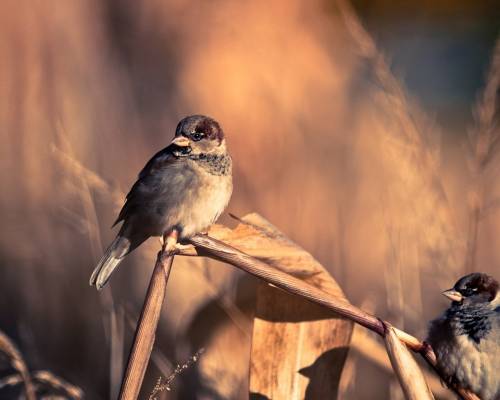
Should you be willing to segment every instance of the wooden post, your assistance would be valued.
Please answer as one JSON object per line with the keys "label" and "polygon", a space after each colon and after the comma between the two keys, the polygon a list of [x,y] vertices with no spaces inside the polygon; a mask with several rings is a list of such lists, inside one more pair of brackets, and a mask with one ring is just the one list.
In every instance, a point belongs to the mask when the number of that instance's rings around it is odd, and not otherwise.
{"label": "wooden post", "polygon": [[130,353],[126,371],[123,379],[119,397],[120,400],[137,400],[143,380],[148,364],[155,339],[155,335],[166,291],[166,287],[173,260],[173,255],[168,255],[163,249],[158,255],[136,330],[132,349]]}

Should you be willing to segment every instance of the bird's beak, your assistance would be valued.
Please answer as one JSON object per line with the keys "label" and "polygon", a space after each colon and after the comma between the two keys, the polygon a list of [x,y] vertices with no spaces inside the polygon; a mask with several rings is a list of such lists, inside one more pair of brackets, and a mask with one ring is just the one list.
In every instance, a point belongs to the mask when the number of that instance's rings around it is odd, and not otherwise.
{"label": "bird's beak", "polygon": [[173,144],[179,147],[186,147],[190,145],[190,143],[189,139],[183,136],[177,136],[172,140],[171,144]]}
{"label": "bird's beak", "polygon": [[453,301],[457,302],[461,302],[463,299],[463,295],[457,291],[453,289],[448,289],[450,290],[443,291],[442,294],[443,295]]}

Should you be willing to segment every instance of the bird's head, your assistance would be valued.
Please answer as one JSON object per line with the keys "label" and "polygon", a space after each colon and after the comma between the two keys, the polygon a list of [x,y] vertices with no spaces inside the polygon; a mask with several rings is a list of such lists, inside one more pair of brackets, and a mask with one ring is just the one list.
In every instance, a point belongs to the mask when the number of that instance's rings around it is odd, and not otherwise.
{"label": "bird's head", "polygon": [[185,155],[190,154],[194,155],[199,154],[221,154],[225,152],[226,148],[223,130],[217,121],[209,117],[201,115],[192,115],[181,120],[177,126],[174,138],[172,144],[179,148],[180,155]]}
{"label": "bird's head", "polygon": [[483,273],[473,273],[463,277],[457,281],[453,288],[445,291],[442,294],[451,300],[455,304],[491,303],[499,301],[499,283],[492,277]]}

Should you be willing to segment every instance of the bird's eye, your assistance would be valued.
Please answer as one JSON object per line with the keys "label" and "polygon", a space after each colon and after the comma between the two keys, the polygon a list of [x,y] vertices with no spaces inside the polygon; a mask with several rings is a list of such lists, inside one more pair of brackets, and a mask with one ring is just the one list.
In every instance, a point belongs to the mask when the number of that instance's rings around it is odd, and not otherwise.
{"label": "bird's eye", "polygon": [[463,294],[466,296],[471,296],[477,293],[478,292],[478,288],[476,287],[466,287]]}
{"label": "bird's eye", "polygon": [[204,136],[204,134],[200,132],[194,132],[191,136],[192,140],[197,141],[201,140]]}

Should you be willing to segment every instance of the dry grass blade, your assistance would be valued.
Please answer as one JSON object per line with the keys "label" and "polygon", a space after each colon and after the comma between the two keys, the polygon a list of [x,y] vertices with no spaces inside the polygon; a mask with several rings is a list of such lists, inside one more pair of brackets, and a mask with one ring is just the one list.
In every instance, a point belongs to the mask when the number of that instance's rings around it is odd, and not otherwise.
{"label": "dry grass blade", "polygon": [[[64,167],[65,172],[71,175],[76,184],[76,190],[81,202],[83,209],[83,221],[91,249],[94,262],[97,262],[103,253],[102,241],[99,229],[99,223],[96,209],[93,197],[90,188],[94,188],[104,194],[109,195],[110,188],[108,184],[95,175],[83,169],[75,160],[73,149],[62,123],[58,123],[58,139],[60,147],[53,146],[52,150],[57,159]],[[117,391],[121,380],[123,365],[123,313],[117,312],[111,291],[106,291],[99,298],[104,307],[108,312],[108,317],[110,332],[108,339],[110,343],[110,398],[116,398],[118,394]],[[118,195],[117,193],[115,201],[118,205]]]}
{"label": "dry grass blade", "polygon": [[82,389],[74,385],[73,385],[48,371],[42,370],[44,371],[37,371],[33,373],[33,380],[38,384],[42,384],[50,386],[53,389],[62,391],[72,398],[76,400],[80,400],[84,397]]}
{"label": "dry grass blade", "polygon": [[422,130],[417,122],[426,119],[409,97],[400,81],[394,76],[383,54],[377,47],[376,43],[363,26],[349,2],[345,0],[337,0],[336,2],[341,13],[343,20],[361,55],[372,63],[374,74],[382,90],[381,91],[387,104],[387,109],[391,111],[391,116],[397,120],[401,132],[415,153],[415,159],[429,174],[431,178],[431,183],[441,199],[447,202],[447,196],[436,168],[438,163],[427,142],[427,136],[423,134]]}
{"label": "dry grass blade", "polygon": [[[404,268],[400,283],[411,290],[411,294],[402,300],[393,293],[389,299],[389,304],[401,319],[413,313],[415,322],[421,318],[423,308],[420,299],[422,292],[416,284],[408,285],[409,281],[418,283],[418,278],[431,265],[439,264],[441,268],[432,272],[434,279],[448,282],[453,279],[455,266],[462,263],[465,246],[464,236],[461,232],[457,210],[449,199],[443,173],[440,167],[440,155],[439,132],[435,124],[421,109],[406,89],[404,85],[391,70],[391,66],[383,52],[363,25],[355,10],[348,0],[335,0],[343,22],[351,38],[352,46],[370,69],[370,77],[378,87],[372,91],[378,112],[375,120],[383,120],[385,124],[382,129],[379,151],[384,154],[383,161],[388,163],[395,184],[389,183],[383,186],[384,200],[390,212],[384,214],[384,219],[391,222],[400,238],[401,246],[408,246],[409,251],[403,252],[400,246],[395,254],[402,262]],[[394,212],[402,214],[395,218]],[[391,251],[389,242],[386,251]],[[424,253],[424,259],[419,255]]]}
{"label": "dry grass blade", "polygon": [[500,78],[500,38],[498,38],[495,45],[492,56],[489,71],[486,80],[486,84],[475,110],[476,130],[472,133],[479,139],[475,141],[476,156],[482,163],[486,163],[490,161],[496,148],[495,146],[499,138],[500,133],[498,129],[498,114],[500,110],[499,98]]}
{"label": "dry grass blade", "polygon": [[7,337],[4,333],[0,332],[0,351],[4,353],[9,359],[12,368],[18,371],[24,385],[26,397],[29,400],[36,400],[35,391],[29,371],[19,351],[12,341]]}
{"label": "dry grass blade", "polygon": [[1,389],[8,386],[15,386],[19,384],[23,383],[23,381],[22,377],[18,374],[12,374],[14,375],[10,375],[3,377],[0,381],[0,389]]}
{"label": "dry grass blade", "polygon": [[[351,342],[351,349],[373,363],[387,371],[393,371],[392,366],[388,357],[387,352],[383,344],[367,331],[361,328],[357,327],[354,330]],[[430,371],[425,371],[423,371],[425,379],[428,383],[433,394],[441,399],[455,399],[456,397],[445,387],[437,376]]]}
{"label": "dry grass blade", "polygon": [[404,393],[407,400],[429,400],[434,398],[426,382],[423,374],[412,355],[407,348],[398,338],[394,329],[390,325],[386,325],[386,333],[384,337],[387,350],[393,369],[397,376]]}
{"label": "dry grass blade", "polygon": [[494,208],[495,200],[491,202],[486,201],[488,186],[489,174],[492,165],[497,158],[500,135],[500,130],[498,124],[498,119],[500,107],[499,101],[500,77],[500,39],[498,37],[493,53],[489,72],[486,79],[486,85],[475,108],[476,126],[469,134],[472,151],[470,163],[472,171],[472,186],[469,193],[469,221],[465,265],[465,272],[473,272],[476,262],[480,223],[485,211]]}
{"label": "dry grass blade", "polygon": [[[37,389],[41,386],[49,387],[54,390],[63,392],[72,399],[78,400],[83,399],[84,395],[82,389],[67,382],[48,371],[35,371],[32,376],[33,382]],[[23,383],[22,377],[18,374],[14,374],[5,377],[0,380],[0,389],[7,386],[14,386]],[[50,398],[54,397],[54,398],[59,396],[49,396]],[[69,397],[61,397],[65,399]]]}
{"label": "dry grass blade", "polygon": [[125,194],[120,191],[116,188],[112,186],[98,175],[86,168],[67,152],[62,150],[55,145],[52,145],[52,151],[54,156],[61,164],[66,171],[70,171],[76,176],[81,178],[88,186],[102,195],[108,198],[111,196],[112,204],[119,208],[123,205],[123,199],[125,198]]}
{"label": "dry grass blade", "polygon": [[39,386],[47,386],[54,390],[61,391],[71,398],[77,400],[81,400],[84,396],[83,391],[78,387],[67,382],[61,378],[46,370],[36,371],[30,375],[26,365],[19,351],[10,339],[0,331],[0,351],[5,354],[9,358],[11,365],[18,373],[3,377],[0,381],[0,389],[7,386],[12,386],[24,384],[26,393],[27,400],[36,399],[36,391]]}

